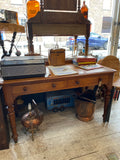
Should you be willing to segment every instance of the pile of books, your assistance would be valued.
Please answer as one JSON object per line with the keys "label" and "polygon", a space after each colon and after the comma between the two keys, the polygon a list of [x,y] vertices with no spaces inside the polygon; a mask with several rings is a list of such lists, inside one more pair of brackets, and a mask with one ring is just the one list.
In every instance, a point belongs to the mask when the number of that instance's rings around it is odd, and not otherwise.
{"label": "pile of books", "polygon": [[76,65],[76,66],[81,68],[82,69],[89,70],[101,68],[104,66],[100,66],[102,65],[96,63],[97,61],[97,59],[95,57],[91,56],[79,56],[73,59],[73,64]]}
{"label": "pile of books", "polygon": [[91,56],[79,56],[73,59],[73,64],[77,66],[86,65],[96,64],[97,60],[95,57]]}

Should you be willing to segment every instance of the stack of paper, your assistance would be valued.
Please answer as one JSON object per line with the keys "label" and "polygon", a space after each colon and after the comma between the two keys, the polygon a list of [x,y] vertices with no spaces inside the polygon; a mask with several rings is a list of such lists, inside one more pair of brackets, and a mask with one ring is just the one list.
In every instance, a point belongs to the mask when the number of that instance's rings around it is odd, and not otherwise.
{"label": "stack of paper", "polygon": [[77,72],[73,70],[70,66],[62,65],[64,66],[48,66],[48,67],[53,73],[55,75],[59,76],[73,74],[77,74]]}

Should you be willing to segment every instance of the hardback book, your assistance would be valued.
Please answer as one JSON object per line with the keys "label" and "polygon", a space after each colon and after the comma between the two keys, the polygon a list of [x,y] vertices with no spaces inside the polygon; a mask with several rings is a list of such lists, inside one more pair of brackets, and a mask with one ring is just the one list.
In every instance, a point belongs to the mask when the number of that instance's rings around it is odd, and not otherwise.
{"label": "hardback book", "polygon": [[77,66],[83,65],[96,64],[97,60],[95,57],[91,56],[79,56],[73,59],[73,64]]}
{"label": "hardback book", "polygon": [[73,61],[78,62],[96,62],[97,60],[95,57],[91,56],[79,56],[75,58],[74,57]]}
{"label": "hardback book", "polygon": [[90,70],[102,68],[104,67],[99,64],[94,64],[92,65],[81,65],[77,67],[81,67],[79,68],[86,70]]}

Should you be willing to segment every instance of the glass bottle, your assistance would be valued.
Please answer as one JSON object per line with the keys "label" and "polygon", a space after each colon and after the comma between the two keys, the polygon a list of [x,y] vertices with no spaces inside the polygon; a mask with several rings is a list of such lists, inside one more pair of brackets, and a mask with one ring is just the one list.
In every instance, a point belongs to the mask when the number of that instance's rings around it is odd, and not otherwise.
{"label": "glass bottle", "polygon": [[18,16],[18,13],[16,13],[16,21],[19,26]]}
{"label": "glass bottle", "polygon": [[40,11],[40,3],[36,0],[29,0],[27,3],[27,18],[29,19],[35,16],[37,16],[35,15],[39,12],[37,11]]}
{"label": "glass bottle", "polygon": [[88,8],[85,3],[85,1],[83,1],[83,4],[81,10],[82,15],[83,13],[84,18],[88,19]]}

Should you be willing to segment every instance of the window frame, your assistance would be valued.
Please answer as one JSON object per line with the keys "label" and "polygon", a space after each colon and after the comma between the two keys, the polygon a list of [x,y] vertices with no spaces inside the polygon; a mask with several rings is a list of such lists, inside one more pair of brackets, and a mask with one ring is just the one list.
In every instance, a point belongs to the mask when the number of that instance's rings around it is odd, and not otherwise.
{"label": "window frame", "polygon": [[11,3],[13,5],[22,5],[23,4],[23,0],[11,0],[10,4]]}

